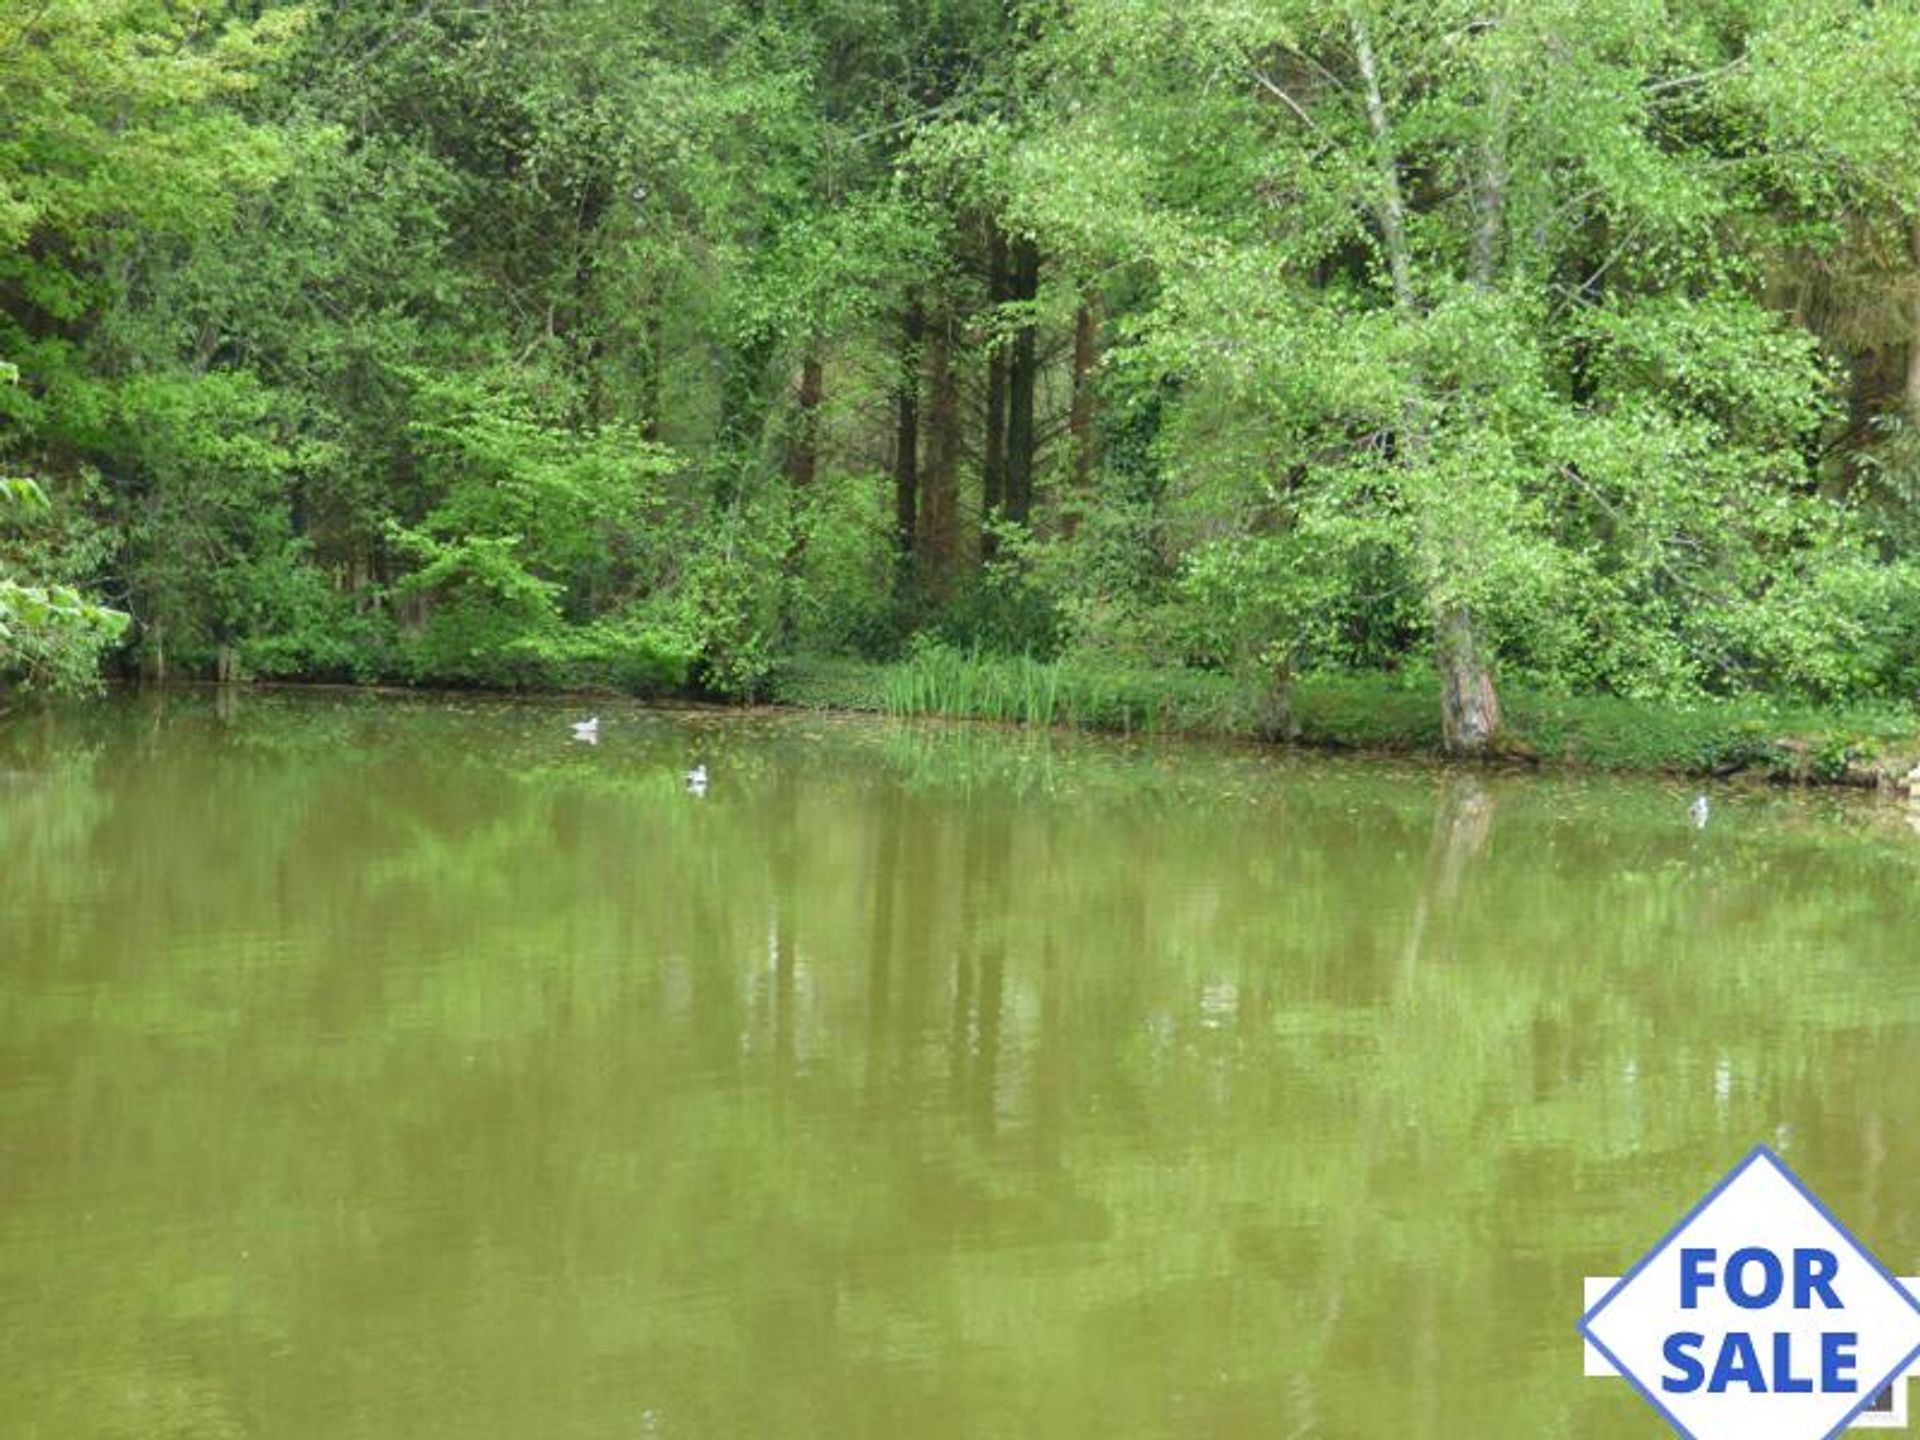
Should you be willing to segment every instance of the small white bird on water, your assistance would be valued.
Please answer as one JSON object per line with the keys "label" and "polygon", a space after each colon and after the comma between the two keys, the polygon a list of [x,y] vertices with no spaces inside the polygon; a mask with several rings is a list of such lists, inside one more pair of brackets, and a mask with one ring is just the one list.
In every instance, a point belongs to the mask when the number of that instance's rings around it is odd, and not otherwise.
{"label": "small white bird on water", "polygon": [[703,762],[684,773],[685,787],[692,794],[704,796],[708,786],[708,772]]}
{"label": "small white bird on water", "polygon": [[570,722],[574,740],[597,745],[600,724],[599,717],[595,716],[584,721]]}
{"label": "small white bird on water", "polygon": [[1710,812],[1709,800],[1704,793],[1696,796],[1689,807],[1689,818],[1696,829],[1704,829],[1708,823]]}

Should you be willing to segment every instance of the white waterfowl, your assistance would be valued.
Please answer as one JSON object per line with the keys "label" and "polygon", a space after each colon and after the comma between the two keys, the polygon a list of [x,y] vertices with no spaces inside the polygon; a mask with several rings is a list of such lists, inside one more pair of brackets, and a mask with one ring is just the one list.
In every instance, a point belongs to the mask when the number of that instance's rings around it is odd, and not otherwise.
{"label": "white waterfowl", "polygon": [[595,716],[584,721],[570,722],[574,739],[588,743],[598,743],[600,724],[599,717]]}
{"label": "white waterfowl", "polygon": [[1706,795],[1702,794],[1696,796],[1689,807],[1689,818],[1696,829],[1705,829],[1710,815],[1710,804]]}
{"label": "white waterfowl", "polygon": [[695,795],[704,795],[709,784],[707,768],[702,762],[686,772],[684,778],[686,789]]}

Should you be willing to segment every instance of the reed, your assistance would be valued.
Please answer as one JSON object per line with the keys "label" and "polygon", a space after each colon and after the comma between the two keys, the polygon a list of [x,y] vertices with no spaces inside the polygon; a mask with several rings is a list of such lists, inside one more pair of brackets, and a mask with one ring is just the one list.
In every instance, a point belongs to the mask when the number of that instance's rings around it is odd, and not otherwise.
{"label": "reed", "polygon": [[917,648],[906,658],[880,672],[880,709],[895,716],[964,718],[1037,727],[1062,725],[1122,733],[1247,733],[1244,696],[1229,677],[1192,672],[1135,670],[1070,660],[1042,661],[1029,656],[1002,656],[931,645]]}

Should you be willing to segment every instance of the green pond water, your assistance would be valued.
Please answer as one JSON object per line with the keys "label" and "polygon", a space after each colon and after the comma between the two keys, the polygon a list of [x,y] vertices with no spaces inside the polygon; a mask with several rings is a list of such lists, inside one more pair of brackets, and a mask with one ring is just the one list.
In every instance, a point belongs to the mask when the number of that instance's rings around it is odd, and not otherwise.
{"label": "green pond water", "polygon": [[[1619,1273],[1754,1143],[1771,1142],[1897,1272],[1920,1272],[1920,840],[1895,806],[1756,790],[1715,791],[1712,823],[1696,832],[1681,785],[1600,777],[1485,776],[1258,750],[601,706],[602,742],[576,745],[556,703],[183,691],[13,718],[0,731],[0,1432],[10,1437],[1659,1436],[1662,1425],[1623,1382],[1581,1378],[1582,1276]],[[680,780],[696,760],[713,774],[704,797]]]}

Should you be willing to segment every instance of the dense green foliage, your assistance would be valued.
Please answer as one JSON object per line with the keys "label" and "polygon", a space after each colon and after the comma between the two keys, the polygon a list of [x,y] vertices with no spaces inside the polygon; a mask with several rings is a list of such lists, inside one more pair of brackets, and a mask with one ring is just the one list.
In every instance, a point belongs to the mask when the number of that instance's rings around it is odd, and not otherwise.
{"label": "dense green foliage", "polygon": [[[1287,732],[1294,677],[1350,671],[1436,672],[1440,739],[1461,752],[1499,744],[1502,687],[1682,703],[1712,696],[1910,700],[1920,682],[1920,405],[1920,7],[1839,0],[1620,0],[1309,4],[1302,0],[997,0],[266,5],[0,0],[0,348],[21,374],[0,396],[0,461],[52,497],[17,585],[76,587],[132,614],[124,660],[149,672],[764,694],[793,655],[967,654],[1085,674],[1229,675],[1268,731]],[[0,672],[86,673],[105,632],[94,624],[0,651]]]}
{"label": "dense green foliage", "polygon": [[[8,563],[8,552],[26,545],[0,544],[0,672],[25,682],[55,689],[83,689],[94,680],[100,652],[124,630],[128,616],[109,609],[64,583],[41,583],[31,578],[32,572],[19,562]],[[0,522],[41,517],[48,507],[43,490],[31,480],[0,477]],[[30,578],[21,580],[10,572],[19,567]]]}

